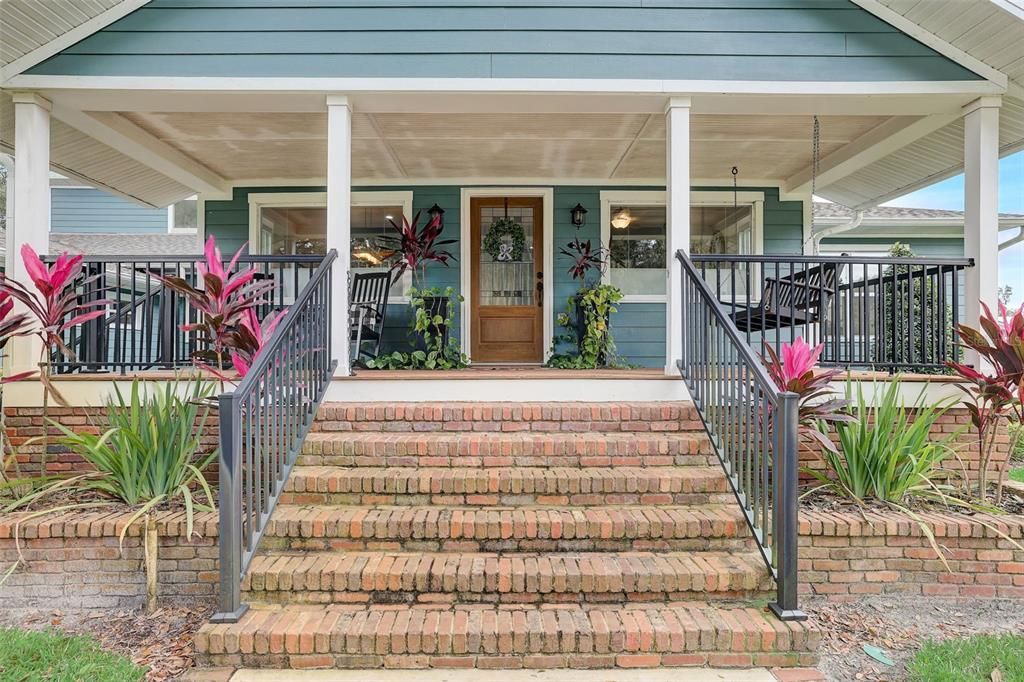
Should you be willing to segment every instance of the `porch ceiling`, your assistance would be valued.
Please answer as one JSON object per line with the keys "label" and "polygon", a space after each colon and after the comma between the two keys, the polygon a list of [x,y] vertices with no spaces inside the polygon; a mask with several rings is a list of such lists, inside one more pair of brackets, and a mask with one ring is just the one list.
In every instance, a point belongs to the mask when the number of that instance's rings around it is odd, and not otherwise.
{"label": "porch ceiling", "polygon": [[[1000,152],[1005,156],[1024,148],[1024,9],[1022,0],[878,0],[881,8],[871,10],[890,23],[905,22],[1007,75],[1008,87],[1000,114]],[[820,190],[820,195],[852,207],[868,207],[880,204],[963,171],[963,121],[957,120]]]}
{"label": "porch ceiling", "polygon": [[[53,169],[65,175],[77,178],[90,185],[104,189],[139,203],[162,207],[194,194],[194,190],[125,155],[111,146],[104,144],[59,120],[53,119],[51,123],[51,160]],[[14,148],[14,107],[10,96],[0,92],[0,151],[17,152]]]}
{"label": "porch ceiling", "polygon": [[[665,122],[661,114],[631,113],[506,114],[356,113],[353,117],[353,181],[411,180],[420,181],[482,178],[651,181],[661,181],[665,173]],[[326,115],[321,113],[292,113],[126,112],[119,115],[232,183],[273,179],[322,179],[326,173]],[[732,165],[740,168],[740,180],[782,180],[810,165],[812,152],[812,118],[808,116],[762,115],[694,115],[691,128],[692,176],[696,179],[729,179]],[[883,116],[822,116],[821,155],[827,155],[891,119]]]}

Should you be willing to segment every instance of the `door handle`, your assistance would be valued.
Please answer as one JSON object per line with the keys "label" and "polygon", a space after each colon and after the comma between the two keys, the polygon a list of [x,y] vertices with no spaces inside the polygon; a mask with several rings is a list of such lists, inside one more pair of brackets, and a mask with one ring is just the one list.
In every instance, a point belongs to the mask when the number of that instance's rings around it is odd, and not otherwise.
{"label": "door handle", "polygon": [[542,281],[538,280],[536,283],[537,299],[537,304],[539,307],[543,307],[543,296],[544,286]]}

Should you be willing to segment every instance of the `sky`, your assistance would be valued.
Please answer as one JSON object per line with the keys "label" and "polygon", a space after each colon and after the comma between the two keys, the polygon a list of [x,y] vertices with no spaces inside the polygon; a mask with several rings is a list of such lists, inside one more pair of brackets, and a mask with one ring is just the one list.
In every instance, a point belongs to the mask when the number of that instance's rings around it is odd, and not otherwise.
{"label": "sky", "polygon": [[[963,174],[904,196],[887,204],[892,206],[963,210]],[[1002,158],[1000,165],[999,208],[1001,213],[1015,213],[1024,214],[1024,151]],[[1001,286],[1010,285],[1013,289],[1012,303],[1019,305],[1024,301],[1024,242],[1000,252],[999,277]],[[1001,242],[1015,235],[1016,231],[1002,232]]]}

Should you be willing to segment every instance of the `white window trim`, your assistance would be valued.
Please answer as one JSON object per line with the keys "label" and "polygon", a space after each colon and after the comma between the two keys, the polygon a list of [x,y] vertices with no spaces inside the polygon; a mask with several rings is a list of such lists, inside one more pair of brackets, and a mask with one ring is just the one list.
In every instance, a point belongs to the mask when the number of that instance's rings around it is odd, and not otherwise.
{"label": "white window trim", "polygon": [[[763,254],[764,192],[755,191],[703,190],[690,192],[690,206],[731,206],[735,204],[753,206],[753,231],[754,254]],[[623,203],[640,206],[666,206],[666,191],[620,190],[600,191],[601,213],[601,245],[606,248],[610,247],[611,229],[611,205]],[[621,303],[665,303],[667,298],[665,294],[632,294],[623,296]],[[610,283],[610,264],[602,274],[602,283]]]}
{"label": "white window trim", "polygon": [[199,214],[200,204],[199,197],[195,195],[180,201],[195,201],[197,209],[197,228],[174,228],[175,212],[175,206],[178,202],[170,204],[167,209],[167,234],[189,234],[194,235],[198,233]]}
{"label": "white window trim", "polygon": [[[327,192],[272,192],[270,193],[248,193],[249,213],[249,243],[251,252],[260,253],[260,211],[266,207],[327,208]],[[361,191],[351,193],[351,207],[401,206],[403,215],[409,218],[412,214],[413,204],[413,191]],[[407,270],[402,277],[402,291],[407,293],[412,284],[412,272]],[[389,303],[408,303],[411,299],[404,293],[400,296],[389,296]]]}

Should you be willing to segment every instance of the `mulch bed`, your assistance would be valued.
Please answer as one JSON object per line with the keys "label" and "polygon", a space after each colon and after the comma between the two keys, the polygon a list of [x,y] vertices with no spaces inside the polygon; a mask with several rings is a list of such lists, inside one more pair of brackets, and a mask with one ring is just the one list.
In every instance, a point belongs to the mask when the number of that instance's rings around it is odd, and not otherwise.
{"label": "mulch bed", "polygon": [[194,664],[194,634],[209,618],[213,611],[212,605],[192,607],[173,607],[161,608],[151,615],[138,611],[118,611],[100,610],[0,612],[0,625],[15,627],[31,630],[57,629],[72,634],[87,634],[93,636],[107,650],[127,656],[136,664],[150,667],[145,679],[156,682],[180,679]]}
{"label": "mulch bed", "polygon": [[[990,634],[1008,632],[1024,635],[1024,621],[1021,617],[1021,603],[1013,600],[984,600],[958,601],[940,598],[887,596],[862,598],[852,602],[832,602],[820,597],[805,597],[801,606],[822,631],[819,668],[829,680],[841,681],[862,680],[873,682],[895,682],[906,679],[905,666],[925,641],[967,637],[976,634]],[[874,660],[864,650],[865,645],[880,647],[897,665],[888,666]]]}
{"label": "mulch bed", "polygon": [[[863,506],[827,490],[820,490],[802,499],[801,506],[810,510],[826,512],[893,511],[894,508],[873,500],[866,500]],[[1024,494],[1004,486],[1001,503],[995,503],[994,487],[985,504],[1007,514],[1024,515]],[[918,501],[911,509],[915,512],[939,512],[963,514],[968,516],[978,513],[970,508],[953,505],[947,505],[937,502]],[[964,498],[969,502],[977,498]]]}

